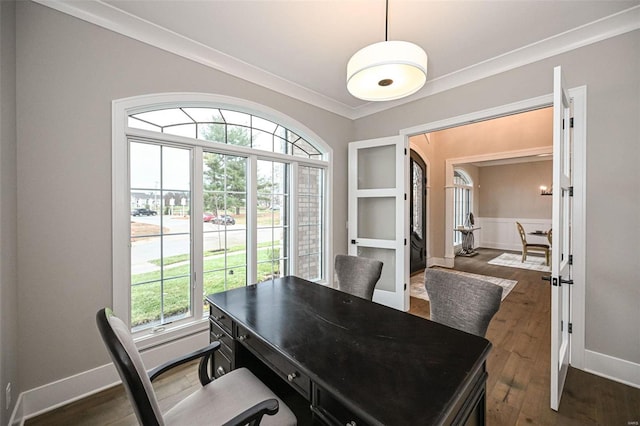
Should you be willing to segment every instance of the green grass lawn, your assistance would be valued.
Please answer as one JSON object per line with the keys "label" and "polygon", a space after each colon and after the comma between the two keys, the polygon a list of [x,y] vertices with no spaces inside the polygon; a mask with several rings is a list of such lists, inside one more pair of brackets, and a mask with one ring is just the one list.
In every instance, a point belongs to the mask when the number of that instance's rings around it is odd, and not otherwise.
{"label": "green grass lawn", "polygon": [[[132,327],[159,320],[161,310],[166,318],[176,316],[187,313],[189,309],[190,293],[190,278],[191,268],[188,255],[181,255],[165,259],[164,277],[160,270],[146,273],[132,275],[131,302],[132,309],[131,318]],[[246,282],[246,253],[243,246],[226,252],[226,270],[224,251],[207,252],[208,256],[204,260],[204,294],[206,295],[244,286]],[[272,275],[272,264],[274,272],[278,274],[280,249],[258,248],[258,281],[268,278]],[[185,263],[176,266],[180,261]],[[158,261],[152,263],[159,265]]]}

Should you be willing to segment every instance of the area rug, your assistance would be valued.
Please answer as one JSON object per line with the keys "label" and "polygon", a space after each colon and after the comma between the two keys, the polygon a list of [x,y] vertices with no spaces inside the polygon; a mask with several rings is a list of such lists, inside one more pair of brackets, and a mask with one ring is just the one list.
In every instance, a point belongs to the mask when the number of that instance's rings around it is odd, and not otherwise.
{"label": "area rug", "polygon": [[[504,300],[517,283],[517,281],[482,275],[448,269],[444,269],[449,272],[474,278],[490,282],[503,288],[502,300]],[[411,276],[410,285],[410,296],[425,300],[429,300],[424,283],[424,272]]]}
{"label": "area rug", "polygon": [[524,263],[521,260],[523,255],[516,253],[504,253],[499,256],[489,261],[488,263],[494,265],[526,269],[544,272],[550,272],[550,267],[546,265],[544,257],[539,257],[528,255]]}

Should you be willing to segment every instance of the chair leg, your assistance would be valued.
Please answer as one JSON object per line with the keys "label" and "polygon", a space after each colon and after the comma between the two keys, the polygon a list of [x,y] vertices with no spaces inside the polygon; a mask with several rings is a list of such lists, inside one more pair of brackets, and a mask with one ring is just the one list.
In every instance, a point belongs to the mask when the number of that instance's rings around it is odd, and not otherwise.
{"label": "chair leg", "polygon": [[527,253],[526,248],[523,248],[522,252],[522,256],[521,263],[524,263],[526,259],[527,255]]}
{"label": "chair leg", "polygon": [[549,266],[550,254],[548,250],[546,252],[545,250],[546,266]]}

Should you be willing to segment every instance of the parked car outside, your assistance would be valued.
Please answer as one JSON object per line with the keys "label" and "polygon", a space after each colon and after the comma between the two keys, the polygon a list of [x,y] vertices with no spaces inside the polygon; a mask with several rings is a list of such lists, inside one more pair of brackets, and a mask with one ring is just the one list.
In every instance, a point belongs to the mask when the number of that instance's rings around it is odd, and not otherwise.
{"label": "parked car outside", "polygon": [[235,220],[232,216],[228,215],[221,215],[212,219],[212,223],[218,224],[229,225],[235,225]]}
{"label": "parked car outside", "polygon": [[204,213],[203,216],[203,222],[211,222],[215,217],[216,216],[211,213]]}
{"label": "parked car outside", "polygon": [[157,215],[157,212],[149,209],[147,208],[140,208],[132,210],[131,215],[134,216],[153,216]]}

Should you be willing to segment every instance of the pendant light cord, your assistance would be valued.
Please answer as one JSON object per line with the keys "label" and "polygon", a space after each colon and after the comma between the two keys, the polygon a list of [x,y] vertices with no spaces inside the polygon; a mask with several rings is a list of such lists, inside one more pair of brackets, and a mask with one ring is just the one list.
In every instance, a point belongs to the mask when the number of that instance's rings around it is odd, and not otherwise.
{"label": "pendant light cord", "polygon": [[386,0],[386,4],[385,23],[385,42],[388,41],[388,16],[389,4],[388,0]]}

